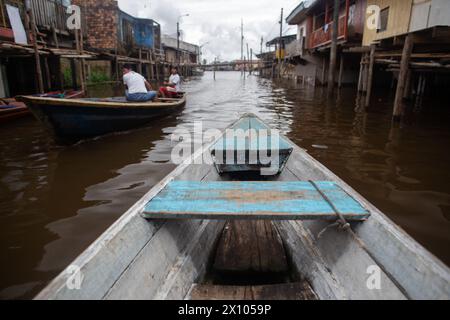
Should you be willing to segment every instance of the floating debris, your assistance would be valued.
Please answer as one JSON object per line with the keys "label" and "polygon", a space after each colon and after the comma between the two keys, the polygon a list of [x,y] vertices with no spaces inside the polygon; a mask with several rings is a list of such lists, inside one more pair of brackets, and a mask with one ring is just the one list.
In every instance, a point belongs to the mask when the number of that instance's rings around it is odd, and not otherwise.
{"label": "floating debris", "polygon": [[329,149],[329,147],[324,145],[312,145],[312,147],[316,149],[327,150]]}

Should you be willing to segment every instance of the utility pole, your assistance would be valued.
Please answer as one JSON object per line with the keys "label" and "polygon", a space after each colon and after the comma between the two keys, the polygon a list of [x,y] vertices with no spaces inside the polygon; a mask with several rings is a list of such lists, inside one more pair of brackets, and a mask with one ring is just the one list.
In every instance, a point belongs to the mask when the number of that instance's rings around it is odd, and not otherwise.
{"label": "utility pole", "polygon": [[177,52],[176,56],[178,65],[182,64],[181,63],[180,46],[180,38],[181,34],[180,29],[180,19],[184,17],[188,17],[189,15],[190,14],[185,14],[180,16],[179,16],[177,20]]}
{"label": "utility pole", "polygon": [[283,21],[283,7],[281,10],[280,26],[280,30],[279,47],[278,57],[279,71],[279,78],[281,78],[281,66],[282,56],[281,58],[282,50],[283,41],[282,39]]}
{"label": "utility pole", "polygon": [[263,44],[264,40],[262,36],[261,38],[260,47],[260,54],[264,53],[263,52]]}
{"label": "utility pole", "polygon": [[[244,53],[243,49],[244,41],[243,24],[243,19],[241,19],[241,64],[244,59]],[[241,72],[242,74],[242,69]],[[244,67],[245,69],[245,66]]]}
{"label": "utility pole", "polygon": [[247,55],[247,63],[246,66],[248,70],[248,64],[250,60],[249,53],[249,48],[248,43],[246,43]]}
{"label": "utility pole", "polygon": [[253,50],[251,47],[250,52],[250,75],[252,74],[253,66]]}
{"label": "utility pole", "polygon": [[[30,19],[32,31],[33,39],[33,43],[35,58],[36,70],[36,74],[38,82],[38,87],[39,93],[44,93],[44,85],[43,81],[41,65],[39,49],[38,50],[37,38],[36,23],[34,13],[31,7],[28,10],[28,12]],[[75,30],[76,33],[79,30]],[[78,45],[77,48],[78,50]]]}
{"label": "utility pole", "polygon": [[337,53],[337,46],[339,22],[339,12],[340,0],[334,0],[333,22],[332,33],[332,40],[330,52],[330,62],[328,82],[328,94],[330,97],[333,93],[335,84]]}
{"label": "utility pole", "polygon": [[180,24],[178,20],[177,25],[177,54],[176,52],[177,62],[179,66],[181,62],[180,59]]}

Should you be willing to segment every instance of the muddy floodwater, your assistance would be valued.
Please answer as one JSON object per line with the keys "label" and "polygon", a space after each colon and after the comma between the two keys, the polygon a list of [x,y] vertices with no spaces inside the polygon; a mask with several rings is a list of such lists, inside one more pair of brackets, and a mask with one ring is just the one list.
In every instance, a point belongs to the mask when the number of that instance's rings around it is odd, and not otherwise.
{"label": "muddy floodwater", "polygon": [[[357,106],[355,92],[352,88],[343,89],[333,100],[327,101],[323,89],[295,84],[291,81],[275,82],[253,76],[244,79],[236,72],[220,72],[213,81],[212,72],[199,79],[190,79],[184,83],[184,88],[189,94],[187,106],[178,113],[155,122],[146,127],[123,133],[111,135],[65,147],[57,146],[47,132],[31,117],[0,127],[0,299],[31,298],[62,270],[132,205],[175,167],[171,162],[171,134],[178,128],[193,130],[195,122],[201,121],[204,130],[212,128],[223,129],[245,112],[255,113],[300,145],[383,211],[390,218],[445,263],[450,265],[450,105],[447,100],[425,101],[423,107],[413,111],[401,126],[391,126],[392,95],[385,92],[375,92],[374,102],[369,111]],[[91,95],[108,95],[112,87],[91,88]]]}

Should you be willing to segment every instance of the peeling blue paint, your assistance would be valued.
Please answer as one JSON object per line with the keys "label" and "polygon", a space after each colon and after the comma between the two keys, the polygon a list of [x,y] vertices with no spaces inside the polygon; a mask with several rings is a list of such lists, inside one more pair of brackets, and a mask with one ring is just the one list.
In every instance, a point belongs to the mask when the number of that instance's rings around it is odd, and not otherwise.
{"label": "peeling blue paint", "polygon": [[[183,213],[189,216],[213,215],[217,214],[234,216],[238,215],[255,216],[266,213],[275,215],[290,216],[294,219],[306,220],[325,219],[329,220],[336,219],[336,213],[330,205],[309,182],[207,182],[185,181],[173,181],[163,191],[147,204],[145,211],[146,216],[150,217],[154,214],[163,214],[169,218],[173,214],[178,216]],[[369,217],[369,212],[337,185],[332,182],[317,182],[318,187],[333,203],[343,216],[351,220],[363,220]]]}

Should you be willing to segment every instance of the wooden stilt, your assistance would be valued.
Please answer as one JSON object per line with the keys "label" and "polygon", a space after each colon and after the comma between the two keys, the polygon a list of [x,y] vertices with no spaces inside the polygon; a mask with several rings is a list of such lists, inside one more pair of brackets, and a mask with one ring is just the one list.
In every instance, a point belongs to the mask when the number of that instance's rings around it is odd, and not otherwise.
{"label": "wooden stilt", "polygon": [[424,98],[426,88],[427,78],[425,75],[423,78],[422,88],[420,94],[420,104],[421,106]]}
{"label": "wooden stilt", "polygon": [[141,74],[143,73],[142,62],[142,50],[143,49],[139,48],[139,58],[138,69],[138,73]]}
{"label": "wooden stilt", "polygon": [[394,121],[400,121],[402,113],[403,99],[409,65],[410,60],[413,49],[413,34],[408,34],[405,39],[405,42],[403,50],[402,57],[400,65],[400,70],[395,99],[393,117]]}
{"label": "wooden stilt", "polygon": [[62,91],[64,88],[64,78],[61,63],[61,59],[58,55],[58,57],[56,57],[56,61],[55,63],[58,76],[58,86]]}
{"label": "wooden stilt", "polygon": [[153,80],[154,79],[153,70],[153,66],[152,61],[153,63],[152,57],[152,53],[149,51],[147,51],[147,61],[149,61],[148,68],[148,75],[149,79]]}
{"label": "wooden stilt", "polygon": [[342,88],[343,75],[344,71],[344,54],[341,54],[340,65],[339,72],[338,83],[338,87],[339,89]]}
{"label": "wooden stilt", "polygon": [[371,47],[369,63],[368,67],[367,86],[367,93],[365,103],[365,107],[369,107],[371,98],[373,82],[374,60],[375,62],[375,49],[376,49],[375,45],[372,45]]}
{"label": "wooden stilt", "polygon": [[420,95],[423,99],[423,95],[425,94],[425,88],[427,84],[427,78],[424,74],[422,82],[422,89],[420,91]]}
{"label": "wooden stilt", "polygon": [[70,62],[71,66],[72,80],[72,87],[74,90],[78,90],[78,84],[77,69],[75,61],[75,59],[71,59]]}
{"label": "wooden stilt", "polygon": [[421,106],[423,100],[423,96],[425,92],[426,81],[426,77],[424,75],[420,75],[417,92],[415,107],[418,108]]}
{"label": "wooden stilt", "polygon": [[159,67],[159,61],[156,61],[155,67],[156,71],[156,78],[158,82],[160,82]]}
{"label": "wooden stilt", "polygon": [[[83,57],[81,60],[82,72],[83,82],[84,84],[82,85],[86,88],[82,91],[85,91],[87,88],[88,77],[90,73],[87,72],[87,66],[86,61]],[[79,31],[80,33],[80,54],[83,55],[84,53],[84,33],[82,27],[81,28]]]}
{"label": "wooden stilt", "polygon": [[422,90],[423,79],[424,79],[422,74],[421,73],[419,80],[417,92],[417,95],[419,98]]}
{"label": "wooden stilt", "polygon": [[364,57],[363,67],[362,82],[362,92],[365,93],[367,92],[367,73],[368,75],[367,68],[367,54],[365,54]]}
{"label": "wooden stilt", "polygon": [[326,77],[326,58],[323,59],[322,73],[322,77],[321,82],[323,87],[325,85]]}
{"label": "wooden stilt", "polygon": [[35,59],[36,71],[36,75],[39,93],[44,93],[44,85],[41,66],[40,55],[37,42],[37,28],[34,15],[33,10],[29,9],[28,12],[30,19],[31,26],[33,39],[33,43]]}
{"label": "wooden stilt", "polygon": [[58,47],[59,49],[59,43],[57,34],[55,25],[53,22],[52,27],[52,29],[53,41],[57,49]]}
{"label": "wooden stilt", "polygon": [[48,57],[44,58],[44,64],[46,79],[46,83],[48,91],[51,91],[52,85],[50,69],[48,61]]}
{"label": "wooden stilt", "polygon": [[329,96],[333,93],[335,84],[336,74],[337,49],[337,45],[339,29],[339,14],[340,0],[334,0],[333,19],[332,36],[331,43],[330,56],[330,60],[328,80],[328,88],[327,92]]}
{"label": "wooden stilt", "polygon": [[419,106],[420,102],[420,94],[422,86],[423,76],[421,73],[419,76],[417,87],[415,94],[415,104],[414,104],[416,108]]}
{"label": "wooden stilt", "polygon": [[362,55],[360,64],[360,68],[358,84],[358,92],[361,92],[362,90],[363,73],[364,70],[363,69],[364,55]]}
{"label": "wooden stilt", "polygon": [[368,52],[365,56],[364,64],[364,68],[363,87],[363,91],[366,95],[367,94],[369,81],[369,69],[370,59],[370,55]]}
{"label": "wooden stilt", "polygon": [[[86,90],[85,85],[85,80],[84,75],[85,71],[84,68],[83,59],[78,59],[79,63],[80,70],[80,74],[81,90],[84,91]],[[82,53],[82,51],[80,41],[80,37],[79,30],[75,29],[77,30],[74,30],[75,34],[75,38],[77,51],[80,56]]]}
{"label": "wooden stilt", "polygon": [[408,70],[407,78],[406,83],[406,85],[403,97],[405,99],[409,99],[411,95],[411,91],[412,73],[413,73],[412,70]]}

